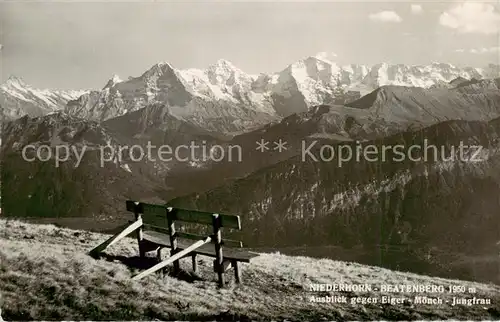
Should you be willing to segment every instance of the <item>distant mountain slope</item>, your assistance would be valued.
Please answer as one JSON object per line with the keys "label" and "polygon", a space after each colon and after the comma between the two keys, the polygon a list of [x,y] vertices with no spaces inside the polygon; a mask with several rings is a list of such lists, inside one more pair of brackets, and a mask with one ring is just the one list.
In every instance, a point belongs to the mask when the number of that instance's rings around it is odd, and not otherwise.
{"label": "distant mountain slope", "polygon": [[427,88],[438,82],[449,82],[458,77],[469,79],[474,78],[495,78],[499,76],[499,67],[494,65],[489,65],[486,69],[467,67],[462,68],[446,63],[438,63],[436,62],[429,65],[421,66],[410,66],[402,64],[392,64],[382,63],[374,65],[361,83],[371,88],[376,88],[385,85],[408,86]]}
{"label": "distant mountain slope", "polygon": [[[0,252],[0,292],[2,296],[2,315],[5,320],[125,320],[239,321],[256,320],[279,321],[406,320],[442,320],[447,319],[494,320],[499,318],[500,288],[497,286],[411,274],[347,262],[286,256],[277,253],[261,254],[250,263],[241,265],[243,285],[234,286],[230,269],[227,274],[230,285],[224,289],[218,289],[212,266],[212,258],[199,256],[199,274],[195,276],[188,273],[191,261],[180,260],[184,274],[178,277],[168,275],[161,279],[155,274],[140,281],[130,279],[141,267],[136,259],[137,247],[135,239],[127,238],[110,247],[101,260],[95,260],[85,254],[110,236],[78,230],[61,229],[50,225],[31,225],[16,221],[0,220]],[[381,285],[429,285],[476,289],[475,294],[431,293],[392,293],[374,290]],[[361,284],[371,286],[373,290],[365,292],[312,292],[309,285],[321,283],[334,284]],[[401,297],[412,300],[416,296],[441,297],[443,305],[409,303],[393,305],[381,302],[383,296],[388,298]],[[323,303],[311,301],[311,297],[325,299],[326,296],[344,296],[348,302],[357,297],[370,297],[378,300],[377,304]],[[461,298],[478,298],[491,300],[491,304],[461,305],[452,306],[454,296]],[[141,265],[152,265],[153,259]]]}
{"label": "distant mountain slope", "polygon": [[[208,167],[201,167],[179,177],[173,172],[167,179],[167,184],[176,188],[172,192],[176,195],[212,188],[231,178],[240,178],[262,168],[301,154],[303,143],[307,146],[313,141],[320,141],[326,143],[363,141],[381,138],[403,131],[420,129],[441,122],[450,120],[488,121],[500,116],[500,79],[462,83],[457,87],[434,89],[426,89],[414,87],[384,86],[363,97],[345,106],[335,105],[329,106],[325,105],[313,107],[310,111],[291,115],[276,123],[269,124],[259,129],[236,136],[224,145],[229,146],[240,146],[242,151],[242,162],[230,162],[223,160]],[[256,150],[257,142],[267,142],[267,151]],[[278,151],[276,144],[280,142],[286,142],[285,151]]]}
{"label": "distant mountain slope", "polygon": [[[113,222],[119,221],[123,214],[122,207],[125,199],[149,199],[161,202],[172,187],[165,185],[165,177],[170,173],[181,175],[201,167],[208,168],[212,164],[210,159],[205,162],[192,161],[193,156],[202,160],[204,151],[201,146],[205,147],[208,152],[214,144],[223,144],[228,138],[196,127],[190,123],[172,116],[167,108],[159,104],[152,104],[140,110],[102,122],[93,121],[75,117],[62,112],[35,118],[25,117],[4,124],[2,134],[2,187],[10,187],[3,192],[4,199],[3,212],[6,216],[19,217],[79,217],[107,219]],[[47,161],[37,161],[34,147],[44,146],[50,146],[50,156],[46,149],[39,154],[41,158],[47,157]],[[65,148],[70,149],[70,157],[56,165],[55,152],[60,149],[60,158],[65,159]],[[190,146],[191,142],[200,146],[194,153],[189,148],[177,149],[179,147]],[[29,145],[35,146],[29,149],[26,157],[32,161],[25,160],[22,154],[23,148]],[[159,153],[162,147],[171,147],[170,153]]]}
{"label": "distant mountain slope", "polygon": [[[97,123],[68,116],[60,113],[34,118],[24,117],[4,125],[2,135],[2,170],[1,174],[2,190],[2,216],[29,217],[85,217],[114,220],[123,216],[121,206],[128,198],[143,198],[161,201],[159,197],[164,193],[160,174],[166,172],[159,165],[146,162],[131,162],[128,154],[124,153],[121,161],[117,159],[113,161],[110,148],[99,149],[108,145],[115,147],[129,145],[131,141],[117,140],[107,130]],[[71,149],[70,155],[66,162],[62,162],[56,167],[55,154],[58,147],[67,147]],[[23,148],[29,144],[39,147],[43,145],[50,147],[50,152],[46,149],[40,150],[39,156],[48,160],[44,162],[37,160],[34,148],[26,150],[26,160],[22,154]],[[66,151],[60,149],[60,158],[65,159]]]}
{"label": "distant mountain slope", "polygon": [[[211,132],[173,115],[167,106],[159,104],[151,104],[140,110],[107,120],[101,123],[113,136],[131,142],[146,151],[150,144],[151,159],[157,159],[156,165],[169,169],[162,174],[162,178],[166,175],[183,175],[194,172],[198,169],[210,169],[213,164],[210,152],[215,145],[223,145],[230,140],[230,136],[225,136],[217,132]],[[167,154],[160,155],[162,146],[164,151],[171,151]],[[170,160],[161,162],[161,158]],[[197,146],[191,150],[191,145]]]}
{"label": "distant mountain slope", "polygon": [[[315,145],[307,152],[274,165],[259,170],[246,177],[202,193],[196,193],[171,200],[168,204],[193,209],[240,214],[245,222],[245,243],[254,246],[317,246],[334,245],[344,247],[361,247],[363,255],[357,259],[362,262],[441,275],[500,282],[496,244],[500,239],[500,220],[496,214],[499,206],[500,182],[500,156],[499,152],[500,118],[489,122],[448,121],[417,131],[409,131],[373,141],[363,142],[361,146],[375,145],[377,161],[371,162],[362,156],[353,158],[340,164],[338,154],[330,161],[322,161],[331,157],[331,150],[338,152],[338,148],[333,147],[322,152],[321,148],[325,142]],[[461,141],[468,145],[483,145],[482,161],[476,162],[454,159],[431,158],[433,151],[429,152],[428,161],[394,160],[396,153],[382,154],[384,147],[402,146],[404,151],[413,145],[422,147],[434,144],[445,151],[445,157],[449,157],[451,147],[459,145]],[[487,253],[491,260],[481,264],[464,263],[453,266],[459,256],[478,256]],[[343,142],[355,152],[358,145],[354,142]],[[417,151],[414,155],[423,156]]]}
{"label": "distant mountain slope", "polygon": [[445,120],[487,120],[499,116],[500,106],[500,78],[467,83],[451,89],[445,89],[439,88],[427,89],[415,87],[383,86],[356,101],[346,104],[346,106],[361,109],[368,109],[372,117],[378,118],[399,124],[406,123],[429,124]]}
{"label": "distant mountain slope", "polygon": [[28,85],[18,78],[14,77],[10,77],[5,83],[0,85],[0,104],[3,116],[7,119],[15,119],[27,115],[33,117],[46,115],[46,114],[63,109],[69,101],[79,97],[85,93],[85,91],[66,91],[46,90],[36,89]]}
{"label": "distant mountain slope", "polygon": [[234,132],[262,125],[276,119],[275,113],[269,104],[264,102],[254,104],[250,97],[243,97],[248,94],[250,77],[243,74],[228,62],[220,61],[204,72],[192,70],[183,71],[175,69],[169,63],[160,63],[153,66],[141,76],[124,81],[120,81],[115,77],[109,81],[102,91],[94,91],[68,103],[66,110],[69,114],[84,118],[102,121],[128,113],[136,111],[150,104],[157,103],[167,106],[170,113],[176,117],[208,130],[222,132]]}

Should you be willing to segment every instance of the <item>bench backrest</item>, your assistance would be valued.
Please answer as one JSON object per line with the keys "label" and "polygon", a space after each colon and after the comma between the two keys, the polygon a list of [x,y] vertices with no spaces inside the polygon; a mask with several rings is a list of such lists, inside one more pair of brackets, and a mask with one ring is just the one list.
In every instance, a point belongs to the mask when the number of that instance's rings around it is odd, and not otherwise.
{"label": "bench backrest", "polygon": [[[132,201],[128,200],[126,206],[127,211],[133,212],[137,214],[142,214],[142,218],[145,228],[167,234],[169,234],[169,225],[176,221],[194,223],[212,226],[214,218],[214,213],[197,211],[171,207],[167,205],[158,205]],[[241,222],[240,217],[235,215],[218,214],[218,224],[223,227],[241,230]],[[196,240],[203,239],[204,236],[182,232],[176,232],[176,236],[183,238]],[[239,241],[224,239],[221,243],[231,247],[243,247],[243,244]]]}
{"label": "bench backrest", "polygon": [[[170,207],[166,205],[157,205],[131,201],[126,201],[126,207],[128,211],[139,213],[143,215],[142,218],[144,223],[163,226],[167,227],[168,223],[168,220],[195,223],[207,225],[212,225],[213,215],[214,213],[183,209]],[[233,228],[234,229],[241,230],[241,221],[239,216],[233,215],[218,214],[221,227]]]}

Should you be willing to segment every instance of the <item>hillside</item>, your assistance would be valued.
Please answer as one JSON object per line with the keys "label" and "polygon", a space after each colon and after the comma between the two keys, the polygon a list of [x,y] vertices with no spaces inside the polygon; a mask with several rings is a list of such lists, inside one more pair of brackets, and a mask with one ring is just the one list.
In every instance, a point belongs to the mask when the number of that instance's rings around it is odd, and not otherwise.
{"label": "hillside", "polygon": [[383,86],[353,102],[346,104],[346,106],[361,109],[368,109],[373,118],[380,119],[399,124],[433,124],[446,120],[488,120],[498,116],[500,97],[500,78],[466,83],[451,89],[435,88],[430,89],[417,87],[391,86]]}
{"label": "hillside", "polygon": [[[2,166],[1,178],[2,184],[3,216],[36,217],[87,217],[98,221],[105,220],[110,221],[119,220],[123,216],[118,207],[128,198],[135,198],[159,200],[158,196],[164,194],[161,180],[155,179],[165,170],[152,162],[132,162],[126,157],[119,161],[100,162],[101,158],[100,148],[109,144],[114,146],[129,144],[130,141],[118,140],[98,123],[68,116],[62,113],[57,113],[37,118],[25,117],[5,124],[2,129]],[[27,161],[22,155],[22,147],[29,144],[40,146],[44,145],[51,147],[50,154],[46,149],[42,156],[51,157],[46,161]],[[55,150],[60,147],[67,147],[70,152],[68,159],[57,166],[55,162]],[[35,151],[32,149],[27,152],[27,158],[35,158]],[[66,152],[61,150],[59,160],[65,160]]]}
{"label": "hillside", "polygon": [[[0,220],[0,293],[2,297],[2,315],[5,320],[162,320],[246,320],[250,319],[269,320],[315,321],[326,320],[410,320],[433,319],[498,319],[500,315],[500,287],[491,285],[436,278],[333,260],[285,256],[278,253],[262,254],[250,264],[243,266],[242,273],[244,284],[236,286],[230,277],[230,285],[225,289],[217,290],[210,258],[202,258],[199,277],[185,273],[178,278],[166,276],[162,282],[156,275],[137,282],[129,280],[137,268],[137,248],[134,239],[126,239],[111,247],[103,259],[95,260],[86,255],[87,251],[105,239],[105,235],[59,228],[49,225],[33,225],[10,220]],[[410,304],[405,305],[324,303],[310,302],[310,296],[322,297],[329,294],[310,291],[310,283],[322,283],[369,284],[375,287],[385,284],[452,285],[476,288],[475,298],[491,298],[491,305],[459,305],[454,307],[449,304],[436,305]],[[369,293],[342,293],[345,297],[368,296],[378,298],[389,294],[373,291]],[[439,294],[443,300],[452,300],[452,294]],[[426,293],[421,295],[434,296],[438,295]],[[412,298],[417,294],[405,294]]]}
{"label": "hillside", "polygon": [[[268,124],[258,129],[235,136],[227,145],[236,145],[242,147],[242,162],[229,162],[225,160],[178,175],[175,171],[168,174],[166,184],[175,188],[170,191],[168,199],[194,192],[200,192],[217,186],[230,179],[243,177],[256,171],[301,154],[301,144],[321,140],[323,144],[335,144],[341,142],[373,140],[386,137],[400,132],[416,130],[450,120],[473,121],[489,121],[500,116],[500,79],[469,82],[448,88],[434,88],[430,89],[414,87],[392,86],[384,86],[357,100],[345,105],[320,105],[312,107],[308,111],[290,115],[277,122]],[[272,143],[281,140],[287,143],[285,151],[268,150],[263,158],[263,153],[255,149],[255,144],[262,140]]]}
{"label": "hillside", "polygon": [[[321,142],[311,149],[312,157],[306,156],[303,160],[300,155],[259,170],[245,177],[202,193],[196,193],[170,200],[171,205],[183,208],[237,214],[243,215],[248,228],[242,240],[253,247],[281,247],[304,246],[311,253],[315,247],[336,246],[351,250],[350,254],[359,253],[356,261],[395,269],[400,268],[433,275],[475,280],[499,282],[497,244],[500,239],[497,227],[500,223],[497,213],[500,188],[498,142],[500,131],[500,118],[489,122],[448,121],[421,130],[404,132],[376,140],[363,142],[359,147],[370,147],[378,152],[374,162],[361,156],[357,161],[355,156],[339,165],[339,156],[329,160],[320,158]],[[445,152],[434,155],[431,149],[427,159],[413,161],[408,158],[396,161],[393,152],[382,154],[384,147],[404,147],[403,152],[413,145],[423,149],[412,157],[423,157],[424,146],[443,147]],[[481,159],[475,162],[457,155],[461,143],[470,146],[482,146]],[[356,151],[357,144],[352,141],[332,146],[336,154],[339,147],[350,147],[351,151]],[[331,251],[326,250],[321,256],[332,256]]]}

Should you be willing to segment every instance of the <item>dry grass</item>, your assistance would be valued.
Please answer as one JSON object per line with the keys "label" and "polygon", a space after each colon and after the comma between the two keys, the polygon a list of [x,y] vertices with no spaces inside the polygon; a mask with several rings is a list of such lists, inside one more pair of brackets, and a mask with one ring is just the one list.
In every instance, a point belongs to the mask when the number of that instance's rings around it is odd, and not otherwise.
{"label": "dry grass", "polygon": [[[35,225],[14,221],[0,220],[0,292],[3,298],[2,317],[7,320],[236,320],[254,319],[259,320],[349,320],[382,319],[389,320],[442,319],[498,319],[500,310],[500,287],[491,285],[435,278],[339,261],[286,256],[278,254],[262,254],[250,264],[242,265],[243,285],[235,285],[229,271],[230,286],[224,289],[218,289],[211,264],[213,259],[201,257],[200,274],[196,276],[188,273],[190,260],[181,260],[185,273],[179,277],[166,276],[163,280],[154,275],[137,282],[129,280],[144,265],[135,259],[138,253],[137,246],[133,239],[127,239],[111,247],[102,259],[96,260],[86,255],[87,251],[106,239],[106,235],[60,228],[50,225]],[[309,283],[326,283],[417,284],[430,283],[444,285],[462,285],[477,287],[475,297],[490,297],[494,303],[490,306],[406,305],[371,304],[367,305],[316,303],[308,301],[311,295],[323,295],[309,292]],[[379,292],[370,295],[380,297]],[[345,294],[351,296],[364,294]]]}

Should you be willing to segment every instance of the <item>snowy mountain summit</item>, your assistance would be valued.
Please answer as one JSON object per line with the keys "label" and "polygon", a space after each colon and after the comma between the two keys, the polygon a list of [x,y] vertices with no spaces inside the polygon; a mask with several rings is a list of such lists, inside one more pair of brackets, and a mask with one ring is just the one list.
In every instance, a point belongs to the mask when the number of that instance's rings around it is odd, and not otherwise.
{"label": "snowy mountain summit", "polygon": [[25,115],[36,116],[40,116],[63,109],[69,101],[77,98],[87,92],[82,90],[76,91],[63,91],[43,89],[37,89],[30,86],[21,79],[12,75],[6,82],[0,85],[0,102],[4,115],[8,119],[15,119]]}

